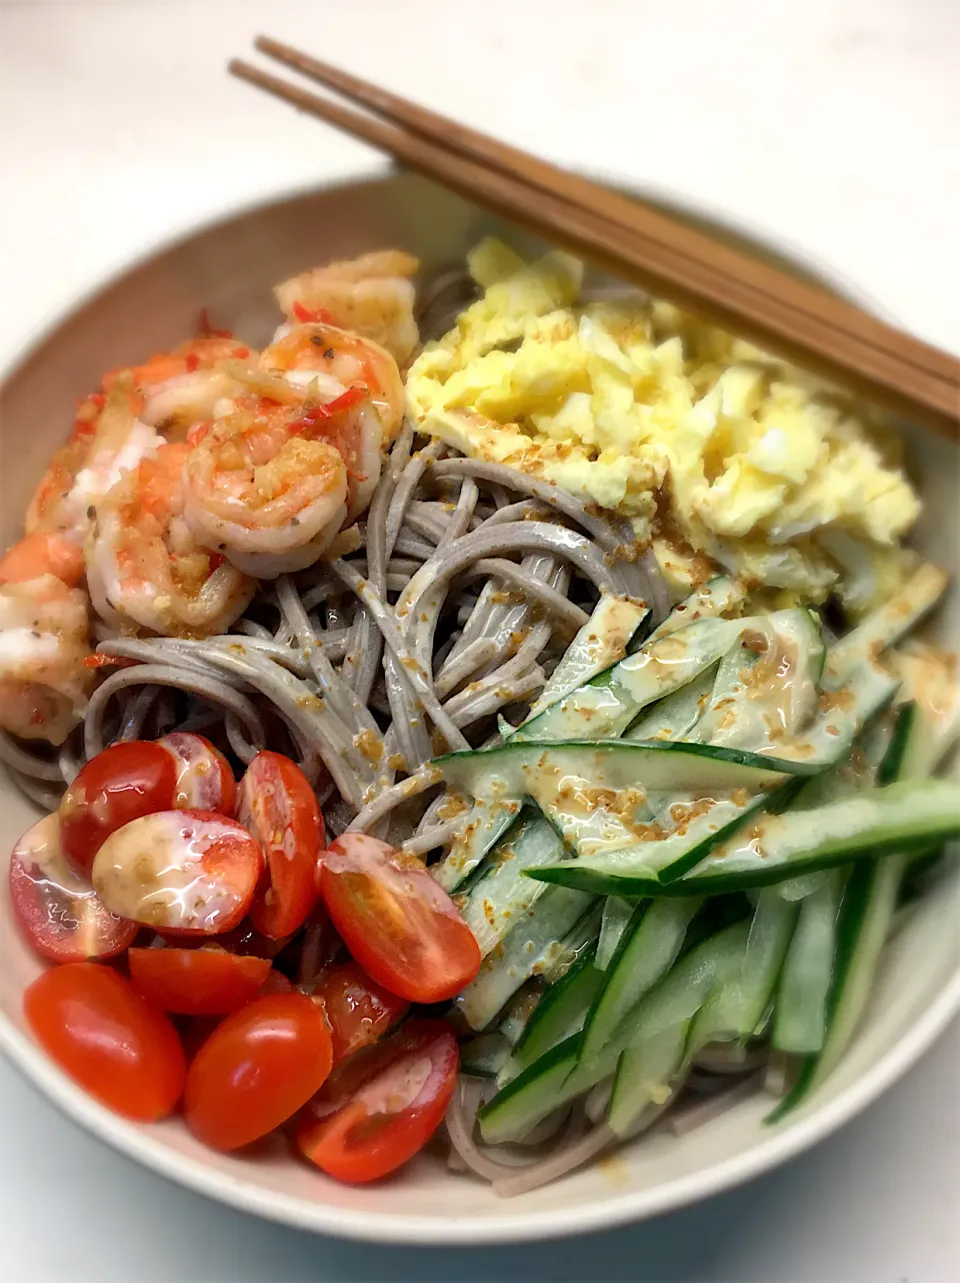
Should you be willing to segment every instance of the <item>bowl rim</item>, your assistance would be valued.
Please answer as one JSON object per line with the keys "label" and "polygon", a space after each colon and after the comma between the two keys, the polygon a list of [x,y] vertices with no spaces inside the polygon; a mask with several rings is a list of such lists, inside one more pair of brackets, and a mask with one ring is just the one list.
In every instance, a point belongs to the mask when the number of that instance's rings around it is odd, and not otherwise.
{"label": "bowl rim", "polygon": [[[25,1079],[71,1119],[99,1140],[153,1172],[206,1197],[279,1224],[350,1240],[411,1245],[473,1246],[559,1239],[634,1223],[681,1208],[756,1178],[827,1137],[872,1104],[922,1057],[960,1011],[960,965],[948,983],[913,1021],[908,1033],[844,1090],[823,1105],[807,1108],[784,1131],[772,1131],[749,1151],[648,1188],[628,1190],[579,1207],[523,1211],[521,1202],[504,1201],[504,1212],[475,1219],[438,1218],[345,1208],[265,1188],[260,1182],[213,1169],[201,1160],[178,1152],[139,1126],[108,1110],[69,1079],[30,1037],[0,1012],[0,1049]],[[0,367],[0,391],[71,316],[94,303],[142,265],[224,225],[283,204],[349,186],[386,186],[399,175],[396,166],[378,166],[343,173],[326,181],[293,186],[213,214],[124,258],[105,278],[75,292],[53,316],[33,328]],[[624,175],[593,171],[592,176],[766,247],[877,314],[886,313],[855,283],[805,250],[743,218],[653,183],[625,179]]]}

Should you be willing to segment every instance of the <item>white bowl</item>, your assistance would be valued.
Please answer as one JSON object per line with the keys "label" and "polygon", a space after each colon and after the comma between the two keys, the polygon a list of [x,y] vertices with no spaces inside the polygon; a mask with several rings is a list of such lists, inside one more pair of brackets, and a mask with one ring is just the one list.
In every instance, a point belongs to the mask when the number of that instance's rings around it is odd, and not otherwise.
{"label": "white bowl", "polygon": [[[450,1174],[439,1158],[424,1154],[395,1178],[370,1188],[340,1186],[279,1147],[255,1158],[216,1154],[195,1141],[178,1119],[141,1127],[110,1113],[70,1082],[31,1040],[22,1019],[22,991],[42,969],[12,922],[6,877],[0,880],[0,1046],[29,1079],[88,1130],[152,1169],[217,1200],[290,1225],[358,1239],[463,1245],[551,1237],[608,1227],[665,1212],[756,1176],[820,1140],[865,1107],[917,1060],[960,1007],[960,941],[956,927],[960,896],[960,878],[953,874],[919,905],[890,946],[867,1020],[841,1066],[806,1109],[775,1129],[762,1125],[770,1100],[752,1099],[681,1140],[659,1135],[627,1147],[611,1159],[542,1190],[505,1202],[472,1178]],[[427,272],[457,265],[482,234],[497,230],[528,251],[536,244],[452,195],[408,176],[338,186],[251,210],[201,231],[126,272],[59,322],[9,372],[2,388],[2,546],[16,538],[29,493],[70,422],[76,398],[95,386],[106,369],[166,348],[192,333],[200,309],[254,343],[264,340],[276,322],[270,286],[311,263],[386,245],[399,245],[420,256]],[[957,450],[924,434],[908,430],[908,456],[926,503],[916,541],[934,560],[958,573]],[[34,816],[30,806],[1,775],[0,844],[9,849]],[[935,624],[940,636],[958,639],[954,599]]]}

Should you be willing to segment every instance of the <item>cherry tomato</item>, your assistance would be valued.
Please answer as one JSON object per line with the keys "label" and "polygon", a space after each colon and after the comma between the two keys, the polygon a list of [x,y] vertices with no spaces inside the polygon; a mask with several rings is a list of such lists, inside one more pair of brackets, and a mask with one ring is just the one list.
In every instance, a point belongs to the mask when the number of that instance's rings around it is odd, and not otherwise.
{"label": "cherry tomato", "polygon": [[237,812],[238,819],[260,842],[266,855],[268,878],[258,891],[250,910],[250,921],[256,929],[273,938],[288,936],[304,922],[317,897],[315,873],[318,856],[323,846],[322,822],[314,790],[296,763],[280,754],[265,750],[258,753],[247,768],[240,785]]}
{"label": "cherry tomato", "polygon": [[320,1006],[300,993],[263,996],[221,1022],[194,1058],[187,1076],[185,1102],[186,1123],[198,1138],[215,1149],[226,1151],[238,1148],[270,1132],[299,1109],[317,1092],[329,1073],[332,1062],[331,1034]]}
{"label": "cherry tomato", "polygon": [[82,871],[89,873],[99,848],[110,835],[134,819],[173,807],[178,772],[173,756],[158,744],[144,741],[131,741],[116,744],[107,748],[86,763],[64,795],[60,805],[61,837],[64,854]]}
{"label": "cherry tomato", "polygon": [[113,915],[99,900],[91,882],[66,861],[61,852],[59,818],[54,813],[37,822],[20,839],[12,851],[9,872],[11,900],[15,916],[28,941],[42,956],[59,963],[116,957],[128,947],[137,933],[137,924]]}
{"label": "cherry tomato", "polygon": [[338,1063],[360,1048],[375,1042],[406,1013],[409,1004],[386,990],[366,975],[356,963],[351,961],[334,968],[322,980],[314,995],[321,1000],[331,1027],[334,1063]]}
{"label": "cherry tomato", "polygon": [[247,956],[236,956],[222,949],[161,947],[157,948],[134,948],[129,951],[130,974],[135,986],[146,998],[165,1011],[187,1015],[222,1015],[235,1011],[257,998],[271,969],[270,960]]}
{"label": "cherry tomato", "polygon": [[158,744],[173,755],[177,769],[176,787],[172,807],[179,809],[197,809],[233,815],[236,803],[236,783],[230,766],[223,754],[206,737],[186,732],[173,732],[157,740]]}
{"label": "cherry tomato", "polygon": [[391,992],[412,1002],[432,1003],[451,998],[476,976],[481,960],[478,943],[448,895],[417,859],[406,858],[387,844],[361,833],[346,833],[334,841],[321,861],[319,877],[322,894],[332,920],[352,955],[372,978]]}
{"label": "cherry tomato", "polygon": [[99,897],[111,911],[159,931],[211,935],[231,930],[243,918],[252,899],[262,868],[262,854],[258,843],[240,824],[216,813],[196,810],[173,810],[140,817],[113,833],[101,846],[94,861],[92,879]]}
{"label": "cherry tomato", "polygon": [[97,1099],[120,1114],[140,1121],[153,1121],[171,1113],[181,1095],[185,1077],[185,1059],[178,1036],[167,1015],[151,1007],[126,979],[110,968],[87,962],[76,962],[45,972],[28,987],[23,1000],[27,1023],[40,1044],[68,1075]]}
{"label": "cherry tomato", "polygon": [[274,968],[269,973],[262,987],[261,995],[287,994],[293,991],[293,984],[284,973]]}
{"label": "cherry tomato", "polygon": [[455,1085],[459,1064],[456,1040],[450,1028],[439,1020],[412,1019],[387,1041],[360,1054],[353,1093],[344,1101],[343,1091],[349,1084],[348,1061],[334,1091],[323,1090],[304,1113],[296,1134],[298,1147],[310,1161],[338,1180],[350,1183],[367,1183],[391,1173],[421,1150],[442,1121]]}

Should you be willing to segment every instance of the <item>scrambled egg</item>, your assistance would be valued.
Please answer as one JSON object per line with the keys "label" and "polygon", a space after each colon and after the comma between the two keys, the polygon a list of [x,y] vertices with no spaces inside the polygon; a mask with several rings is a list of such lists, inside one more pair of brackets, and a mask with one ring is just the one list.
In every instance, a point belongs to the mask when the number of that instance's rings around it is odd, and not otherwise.
{"label": "scrambled egg", "polygon": [[896,590],[914,562],[897,543],[919,515],[919,500],[889,450],[842,397],[751,345],[659,302],[633,296],[579,303],[583,268],[569,256],[555,251],[529,266],[503,244],[485,240],[468,258],[469,271],[484,292],[443,338],[426,346],[407,374],[409,411],[423,429],[473,457],[509,464],[554,482],[584,500],[630,519],[640,540],[651,541],[667,576],[681,589],[702,576],[704,557],[749,581],[797,601],[816,602],[835,590],[855,616]]}

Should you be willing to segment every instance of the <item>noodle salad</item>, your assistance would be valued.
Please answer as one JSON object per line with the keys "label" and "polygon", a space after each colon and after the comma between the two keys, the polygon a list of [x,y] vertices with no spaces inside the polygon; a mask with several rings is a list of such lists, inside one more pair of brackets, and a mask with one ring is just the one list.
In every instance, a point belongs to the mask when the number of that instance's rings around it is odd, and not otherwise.
{"label": "noodle salad", "polygon": [[[395,249],[311,270],[276,287],[284,321],[262,351],[202,318],[197,336],[136,366],[113,370],[79,404],[72,433],[35,489],[19,540],[0,560],[0,755],[15,782],[43,811],[10,854],[10,899],[23,936],[49,966],[24,994],[26,1025],[59,1066],[110,1109],[144,1122],[179,1113],[207,1146],[233,1152],[275,1134],[328,1175],[350,1183],[381,1179],[431,1146],[462,1179],[481,1177],[506,1196],[547,1184],[653,1126],[684,1132],[757,1090],[772,1093],[775,1122],[814,1092],[843,1055],[869,1002],[884,943],[960,828],[958,790],[936,774],[960,736],[957,662],[913,635],[948,587],[944,574],[893,543],[920,506],[857,421],[830,415],[766,375],[750,382],[750,430],[827,452],[833,507],[823,503],[815,468],[789,497],[802,534],[752,531],[711,496],[709,537],[694,546],[699,499],[644,426],[643,379],[629,374],[626,351],[657,361],[658,432],[676,449],[661,410],[681,385],[703,394],[676,429],[728,419],[742,351],[719,335],[698,374],[679,327],[656,348],[638,302],[577,306],[580,276],[558,260],[547,279],[486,252],[487,295],[457,272],[416,293],[417,260]],[[647,454],[633,462],[590,443],[619,404]],[[854,457],[886,503],[886,525],[835,478]],[[514,405],[510,456],[496,445],[491,405]],[[619,475],[632,477],[628,507],[596,502]],[[541,301],[518,322],[495,310],[524,297],[518,281]],[[574,391],[544,336],[570,355],[579,332]],[[576,448],[562,434],[576,414]]]}

